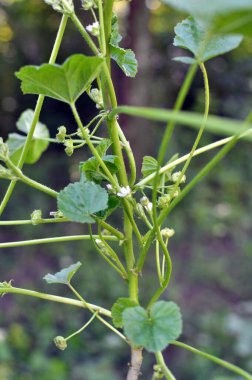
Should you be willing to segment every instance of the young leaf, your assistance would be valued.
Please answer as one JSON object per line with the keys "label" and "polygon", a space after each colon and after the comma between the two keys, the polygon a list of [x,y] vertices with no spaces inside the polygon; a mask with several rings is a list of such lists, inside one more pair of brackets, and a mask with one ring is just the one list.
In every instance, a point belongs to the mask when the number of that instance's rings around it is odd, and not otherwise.
{"label": "young leaf", "polygon": [[72,278],[78,270],[82,264],[81,262],[77,262],[77,263],[71,265],[67,268],[65,268],[58,272],[54,274],[48,274],[43,277],[44,281],[45,279],[47,283],[52,284],[52,283],[69,284]]}
{"label": "young leaf", "polygon": [[208,29],[215,33],[239,33],[252,36],[252,30],[251,26],[252,18],[252,4],[251,0],[211,0],[213,1],[205,0],[201,0],[199,5],[199,0],[161,0],[166,4],[171,6],[181,11],[188,13],[208,26]]}
{"label": "young leaf", "polygon": [[126,76],[133,77],[136,75],[138,66],[135,56],[134,52],[130,49],[124,49],[119,47],[119,43],[122,39],[122,37],[119,32],[119,28],[117,16],[115,15],[114,14],[112,21],[112,25],[110,41],[110,48],[111,58],[116,61],[116,62],[120,67],[122,69]]}
{"label": "young leaf", "polygon": [[158,167],[158,163],[156,159],[150,156],[145,156],[144,155],[143,160],[141,171],[143,175],[143,179],[144,178],[149,175],[157,171]]}
{"label": "young leaf", "polygon": [[91,215],[96,213],[100,211],[106,210],[108,206],[108,194],[105,189],[98,185],[92,182],[88,181],[75,182],[77,183],[70,184],[61,191],[58,196],[58,209],[68,218],[72,221],[83,223],[94,223],[94,220]]}
{"label": "young leaf", "polygon": [[129,298],[123,297],[120,298],[119,297],[112,307],[111,311],[112,315],[112,318],[114,326],[118,328],[122,328],[123,326],[123,319],[122,314],[124,310],[128,308],[137,306],[137,303]]}
{"label": "young leaf", "polygon": [[104,138],[99,144],[96,148],[97,149],[97,153],[102,157],[105,155],[108,149],[111,145],[112,143],[110,139],[108,139]]}
{"label": "young leaf", "polygon": [[220,55],[230,51],[238,47],[241,42],[243,37],[239,35],[213,35],[208,38],[208,33],[202,24],[201,24],[191,17],[189,17],[180,23],[176,25],[175,30],[176,35],[174,41],[174,45],[188,50],[193,53],[197,61],[204,62],[212,58]]}
{"label": "young leaf", "polygon": [[99,57],[90,57],[80,54],[74,54],[61,65],[51,64],[45,64],[41,66],[26,66],[20,69],[21,70],[15,74],[22,82],[21,87],[24,94],[41,94],[70,104],[75,102],[83,92],[85,92],[89,85],[97,76],[103,62],[103,59]]}
{"label": "young leaf", "polygon": [[152,305],[150,309],[146,310],[139,306],[128,308],[123,311],[123,321],[124,331],[127,337],[137,346],[142,346],[149,351],[152,352],[162,351],[170,342],[177,339],[180,335],[182,331],[182,320],[179,308],[174,302],[158,301]]}
{"label": "young leaf", "polygon": [[[31,142],[25,162],[25,163],[29,164],[33,164],[38,161],[42,154],[47,148],[50,142],[43,140],[49,138],[49,131],[45,125],[38,121],[34,133],[34,138]],[[9,147],[11,161],[12,160],[16,165],[19,159],[24,145],[26,140],[25,136],[15,133],[10,133],[8,137],[7,143]],[[16,124],[18,130],[28,135],[34,116],[34,111],[29,109],[22,113]]]}
{"label": "young leaf", "polygon": [[[104,178],[104,173],[98,161],[95,157],[91,157],[91,158],[81,164],[80,169],[81,167],[81,172],[84,172],[88,180],[93,180],[97,182],[101,182]],[[113,155],[106,155],[102,157],[102,159],[109,170],[110,170],[111,174],[115,174],[118,170],[120,165],[120,162],[118,157]]]}

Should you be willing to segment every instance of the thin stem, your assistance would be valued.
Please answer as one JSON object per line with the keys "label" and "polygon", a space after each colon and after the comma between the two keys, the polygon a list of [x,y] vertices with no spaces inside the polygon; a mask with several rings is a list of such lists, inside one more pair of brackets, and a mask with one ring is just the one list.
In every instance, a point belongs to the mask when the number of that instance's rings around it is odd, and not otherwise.
{"label": "thin stem", "polygon": [[[35,129],[38,121],[45,97],[43,95],[39,95],[35,109],[34,116],[32,121],[31,126],[27,135],[27,138],[20,157],[18,164],[18,168],[22,168],[26,158]],[[67,15],[63,15],[61,21],[54,44],[49,61],[50,65],[51,64],[55,63],[58,53],[63,37],[67,23],[68,17]],[[0,208],[0,216],[1,216],[11,196],[16,184],[16,180],[12,180],[9,186],[1,203]]]}
{"label": "thin stem", "polygon": [[158,239],[156,239],[156,265],[158,277],[160,285],[161,285],[163,281],[163,277],[161,271],[160,260],[159,243]]}
{"label": "thin stem", "polygon": [[[115,328],[103,318],[99,315],[97,315],[97,319],[116,334],[122,339],[127,342],[127,341],[126,337],[122,334]],[[83,298],[73,286],[69,283],[68,285],[69,287],[76,296],[84,305],[93,315],[96,312],[90,306]]]}
{"label": "thin stem", "polygon": [[160,366],[162,369],[163,374],[167,380],[176,380],[176,379],[172,373],[171,373],[169,369],[166,365],[162,354],[161,352],[156,352],[155,355],[157,362]]}
{"label": "thin stem", "polygon": [[204,358],[214,362],[219,365],[239,375],[248,380],[252,380],[252,375],[245,371],[239,367],[219,358],[197,349],[184,343],[177,341],[172,341],[171,344],[185,349],[197,355],[204,357]]}
{"label": "thin stem", "polygon": [[[69,15],[71,19],[74,24],[79,32],[85,40],[88,45],[93,53],[98,56],[100,52],[90,36],[83,26],[79,19],[76,15],[77,14],[73,13]],[[65,0],[61,0],[63,1]]]}
{"label": "thin stem", "polygon": [[[3,248],[7,248],[18,247],[34,245],[45,244],[57,243],[75,241],[86,241],[91,239],[89,235],[75,235],[71,236],[65,236],[48,238],[36,239],[22,241],[12,242],[0,243],[0,249]],[[117,241],[119,240],[115,237],[110,235],[106,236],[106,234],[103,238],[109,241]],[[96,238],[99,238],[99,235],[95,235],[92,237]]]}
{"label": "thin stem", "polygon": [[100,29],[100,35],[101,47],[101,51],[104,57],[106,56],[106,39],[105,35],[104,24],[103,11],[102,0],[98,0],[98,9],[99,13]]}
{"label": "thin stem", "polygon": [[110,232],[110,233],[118,238],[118,240],[124,240],[125,238],[124,234],[123,234],[119,231],[106,222],[102,219],[96,218],[98,217],[93,216],[93,217],[97,224],[101,226],[106,230]]}
{"label": "thin stem", "polygon": [[78,330],[67,337],[66,336],[65,341],[71,340],[70,339],[84,331],[92,322],[95,319],[99,312],[97,312],[99,311],[95,312],[91,318],[89,319],[87,323]]}
{"label": "thin stem", "polygon": [[[73,306],[84,308],[86,309],[86,306],[80,301],[64,297],[57,296],[49,294],[34,291],[15,287],[4,286],[0,286],[0,294],[2,295],[10,293],[15,294],[34,297],[37,298],[42,299],[53,302],[61,303]],[[88,308],[90,308],[95,311],[97,311],[107,317],[111,317],[111,312],[108,310],[102,307],[89,303],[87,303]]]}
{"label": "thin stem", "polygon": [[[236,136],[230,136],[232,137],[225,138],[217,141],[213,143],[207,145],[201,148],[196,149],[193,155],[193,157],[197,156],[208,151],[216,148],[226,144],[234,138]],[[188,159],[190,155],[190,153],[187,154],[165,165],[161,168],[160,169],[158,173],[160,175],[165,173],[171,169],[182,163]],[[153,180],[155,176],[155,173],[153,173],[146,177],[142,180],[135,184],[135,188],[140,188],[144,186]],[[238,140],[243,138],[247,135],[251,133],[252,133],[252,129],[250,129],[238,136]]]}
{"label": "thin stem", "polygon": [[[10,226],[25,225],[29,225],[33,224],[34,226],[34,222],[30,219],[28,220],[14,220],[4,221],[0,221],[0,226]],[[63,218],[55,218],[41,219],[36,225],[42,224],[59,223],[65,222],[69,222],[69,219],[65,218],[61,217]]]}
{"label": "thin stem", "polygon": [[31,179],[25,175],[23,173],[18,167],[13,164],[11,160],[8,159],[6,162],[7,167],[12,170],[13,173],[23,182],[29,186],[34,188],[47,194],[55,198],[57,198],[58,194],[59,193],[55,191],[47,186],[44,185],[36,181]]}
{"label": "thin stem", "polygon": [[89,148],[98,161],[104,172],[109,179],[112,185],[116,188],[118,188],[117,183],[102,159],[98,153],[97,150],[91,142],[89,136],[84,127],[80,118],[77,110],[74,104],[71,104],[71,108],[74,117],[79,129],[81,130],[83,137],[86,141]]}

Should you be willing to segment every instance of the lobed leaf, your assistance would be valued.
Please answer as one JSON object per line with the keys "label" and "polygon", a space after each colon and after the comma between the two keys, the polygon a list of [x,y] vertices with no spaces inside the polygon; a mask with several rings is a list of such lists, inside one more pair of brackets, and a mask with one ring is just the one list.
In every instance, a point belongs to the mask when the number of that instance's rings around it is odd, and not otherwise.
{"label": "lobed leaf", "polygon": [[152,352],[162,351],[170,342],[177,339],[180,335],[182,331],[182,319],[179,307],[174,302],[158,301],[151,306],[149,310],[146,310],[139,306],[128,308],[123,311],[123,321],[124,331],[127,337],[137,346],[142,346],[149,351]]}
{"label": "lobed leaf", "polygon": [[69,267],[65,268],[58,272],[54,274],[48,274],[43,277],[44,281],[45,279],[47,283],[52,284],[54,283],[67,284],[65,285],[69,284],[72,278],[78,270],[82,264],[81,262],[77,262],[77,263],[70,265]]}
{"label": "lobed leaf", "polygon": [[137,303],[129,298],[123,297],[120,298],[119,297],[112,307],[111,311],[112,315],[112,318],[114,326],[118,328],[122,328],[123,326],[123,318],[122,313],[123,315],[124,310],[128,308],[137,306]]}
{"label": "lobed leaf", "polygon": [[60,192],[58,196],[58,208],[63,214],[66,217],[72,221],[83,223],[95,223],[92,215],[100,211],[106,210],[108,207],[108,193],[101,186],[90,181],[83,181],[70,184],[62,190]]}
{"label": "lobed leaf", "polygon": [[[175,30],[176,35],[174,41],[174,45],[188,50],[193,53],[197,61],[204,62],[212,58],[228,52],[238,47],[241,42],[243,38],[241,35],[215,35],[209,36],[208,32],[205,26],[201,24],[191,17],[189,17],[180,23],[176,25]],[[184,61],[186,57],[183,58],[184,63],[189,63]],[[193,63],[189,61],[190,64]]]}
{"label": "lobed leaf", "polygon": [[21,70],[15,74],[22,82],[21,87],[24,94],[40,94],[65,102],[70,104],[75,102],[79,98],[82,93],[84,93],[90,84],[97,76],[103,62],[103,59],[99,57],[90,57],[80,54],[75,54],[68,58],[62,65],[52,64],[46,64],[39,66],[26,66],[20,69]]}
{"label": "lobed leaf", "polygon": [[122,39],[122,37],[119,32],[119,30],[118,19],[116,15],[114,15],[112,20],[112,24],[110,40],[110,50],[111,58],[116,61],[116,62],[123,71],[125,75],[131,77],[135,77],[136,73],[137,73],[138,65],[134,52],[130,49],[124,49],[120,47],[119,48],[119,43]]}
{"label": "lobed leaf", "polygon": [[200,0],[200,5],[198,0],[161,0],[166,4],[191,15],[202,22],[214,33],[240,33],[246,35],[252,36],[252,30],[251,26],[252,18],[252,4],[251,0]]}

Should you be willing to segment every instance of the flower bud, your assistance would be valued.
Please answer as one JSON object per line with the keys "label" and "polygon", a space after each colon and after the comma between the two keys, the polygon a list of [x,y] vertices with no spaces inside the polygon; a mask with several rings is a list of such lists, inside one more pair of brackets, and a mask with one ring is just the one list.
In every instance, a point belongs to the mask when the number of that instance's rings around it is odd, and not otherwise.
{"label": "flower bud", "polygon": [[54,338],[54,342],[57,348],[61,350],[65,350],[67,347],[67,341],[64,337],[60,336],[58,336]]}
{"label": "flower bud", "polygon": [[63,3],[62,0],[44,0],[46,4],[51,5],[54,10],[59,12],[61,13],[70,14],[74,12],[74,9],[73,0],[65,0]]}
{"label": "flower bud", "polygon": [[17,177],[15,177],[15,176],[12,172],[12,171],[1,165],[0,166],[0,178],[5,179],[14,180],[12,179],[17,179]]}
{"label": "flower bud", "polygon": [[100,25],[98,21],[94,22],[94,23],[87,26],[86,29],[90,34],[96,37],[98,37],[100,32]]}
{"label": "flower bud", "polygon": [[3,160],[1,161],[6,161],[8,159],[9,155],[9,148],[7,144],[5,143],[4,142],[2,138],[0,138],[0,161]]}
{"label": "flower bud", "polygon": [[73,140],[71,139],[67,139],[67,141],[66,139],[64,143],[65,147],[65,152],[68,156],[72,156],[72,155],[74,151]]}
{"label": "flower bud", "polygon": [[85,10],[89,10],[95,7],[96,7],[96,6],[93,0],[81,0],[82,8]]}
{"label": "flower bud", "polygon": [[165,238],[171,238],[173,235],[174,237],[175,231],[174,229],[171,229],[167,227],[161,230],[161,235]]}
{"label": "flower bud", "polygon": [[96,103],[96,108],[100,109],[104,108],[103,99],[101,91],[97,88],[93,88],[92,90],[91,88],[90,95],[91,99]]}
{"label": "flower bud", "polygon": [[66,134],[67,131],[65,126],[62,126],[58,127],[58,132],[56,136],[56,139],[60,142],[65,142]]}
{"label": "flower bud", "polygon": [[34,210],[31,215],[31,221],[33,225],[37,225],[41,223],[42,219],[42,211],[38,209],[36,210]]}
{"label": "flower bud", "polygon": [[[171,178],[172,182],[176,183],[179,179],[181,175],[181,171],[177,171],[179,172],[174,172],[171,176]],[[183,175],[180,180],[180,183],[185,183],[186,181],[186,177],[187,176]]]}
{"label": "flower bud", "polygon": [[158,198],[158,200],[157,204],[159,208],[163,209],[169,206],[171,199],[170,195],[168,194],[163,196],[162,196]]}

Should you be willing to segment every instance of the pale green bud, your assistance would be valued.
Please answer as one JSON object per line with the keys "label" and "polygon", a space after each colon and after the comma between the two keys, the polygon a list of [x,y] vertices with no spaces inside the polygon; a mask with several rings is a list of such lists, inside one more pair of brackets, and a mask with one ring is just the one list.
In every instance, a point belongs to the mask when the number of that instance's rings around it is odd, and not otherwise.
{"label": "pale green bud", "polygon": [[162,209],[168,207],[170,203],[171,199],[170,195],[168,194],[163,196],[162,196],[158,198],[158,202],[157,203],[158,207]]}
{"label": "pale green bud", "polygon": [[[179,172],[174,172],[171,176],[171,178],[172,182],[176,183],[179,179],[181,175],[181,171],[177,171]],[[186,181],[186,177],[187,176],[183,175],[180,180],[180,183],[185,183]]]}
{"label": "pale green bud", "polygon": [[72,139],[67,139],[67,141],[66,139],[64,143],[65,147],[65,152],[68,156],[72,156],[73,152],[74,152],[74,148]]}
{"label": "pale green bud", "polygon": [[161,235],[165,238],[171,238],[173,235],[174,237],[175,231],[174,229],[171,229],[167,227],[161,230]]}
{"label": "pale green bud", "polygon": [[12,172],[12,171],[1,165],[0,166],[0,178],[11,180],[18,179],[15,176]]}
{"label": "pale green bud", "polygon": [[2,138],[0,136],[0,161],[6,161],[8,159],[9,155],[9,148],[7,144],[5,143],[4,142]]}
{"label": "pale green bud", "polygon": [[96,103],[96,107],[99,109],[104,108],[103,99],[101,91],[97,88],[93,88],[92,90],[91,88],[90,95],[91,99]]}
{"label": "pale green bud", "polygon": [[42,211],[38,209],[36,210],[34,210],[31,215],[31,221],[33,225],[37,225],[41,223],[42,219]]}
{"label": "pale green bud", "polygon": [[54,342],[57,348],[63,351],[64,350],[67,348],[67,341],[64,337],[60,336],[58,336],[54,338]]}
{"label": "pale green bud", "polygon": [[65,0],[64,2],[61,0],[44,0],[46,4],[51,5],[54,10],[59,12],[62,13],[66,14],[70,14],[74,12],[74,9],[73,0]]}
{"label": "pale green bud", "polygon": [[62,126],[58,127],[58,132],[56,136],[56,139],[60,142],[64,142],[65,140],[67,131],[65,126]]}

